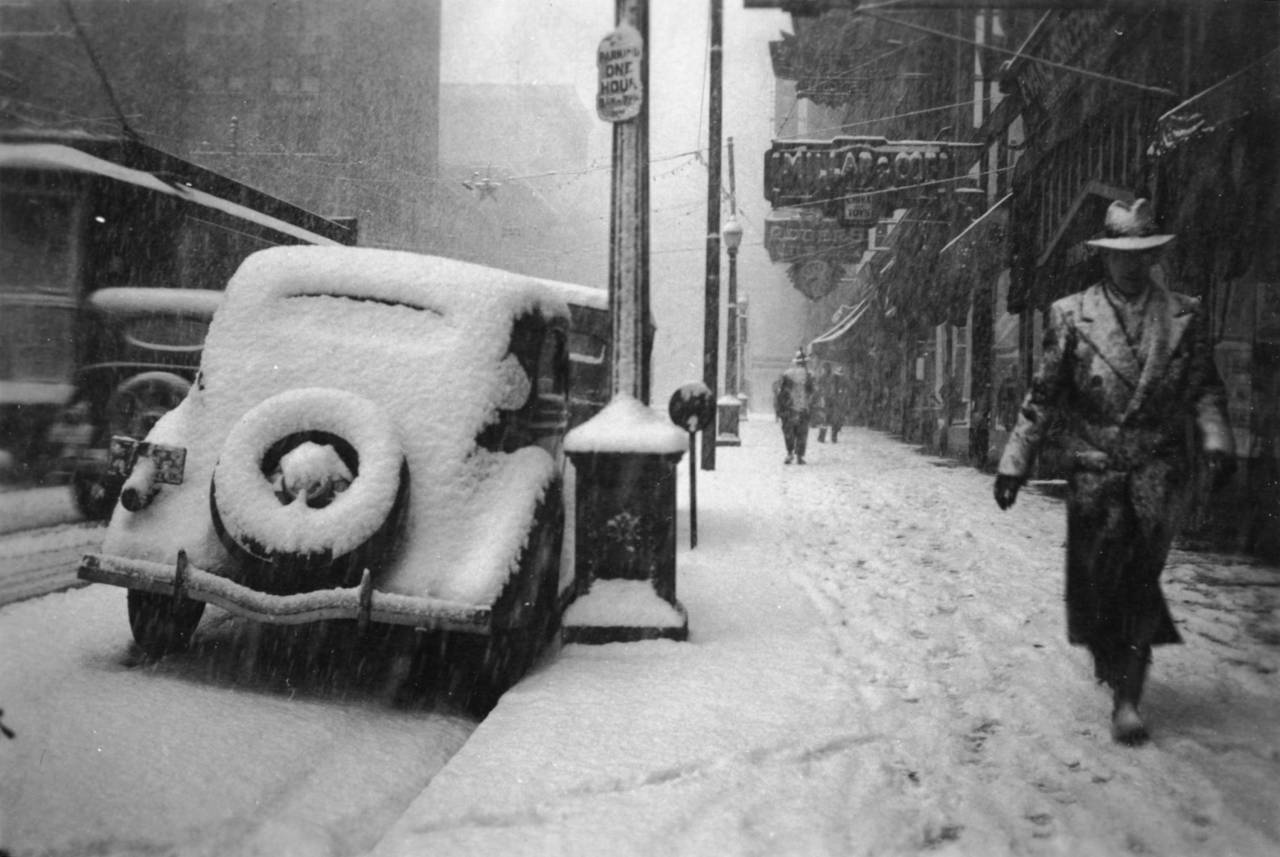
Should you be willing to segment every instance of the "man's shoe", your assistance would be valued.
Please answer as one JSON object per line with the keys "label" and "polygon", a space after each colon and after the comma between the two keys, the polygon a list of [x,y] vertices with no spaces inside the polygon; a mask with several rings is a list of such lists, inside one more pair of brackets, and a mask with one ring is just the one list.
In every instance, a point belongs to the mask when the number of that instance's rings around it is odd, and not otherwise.
{"label": "man's shoe", "polygon": [[788,455],[784,460],[784,464],[791,464],[793,461],[793,457],[792,455]]}
{"label": "man's shoe", "polygon": [[1118,743],[1129,746],[1140,746],[1147,743],[1149,739],[1149,734],[1135,706],[1127,703],[1123,703],[1116,708],[1112,718],[1112,731],[1113,739]]}
{"label": "man's shoe", "polygon": [[797,464],[801,465],[805,464],[805,461],[803,457],[798,457],[797,460]]}

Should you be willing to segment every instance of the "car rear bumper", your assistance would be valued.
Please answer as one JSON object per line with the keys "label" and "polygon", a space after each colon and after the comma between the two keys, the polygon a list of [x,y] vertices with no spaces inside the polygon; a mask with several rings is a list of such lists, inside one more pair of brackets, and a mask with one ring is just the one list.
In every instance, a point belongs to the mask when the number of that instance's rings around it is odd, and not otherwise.
{"label": "car rear bumper", "polygon": [[84,580],[206,602],[248,619],[273,624],[302,624],[327,620],[355,620],[362,625],[373,623],[407,626],[425,630],[451,630],[488,634],[493,620],[491,608],[441,599],[384,592],[374,588],[368,571],[359,586],[285,595],[263,593],[190,564],[181,551],[174,565],[103,554],[86,554],[79,565],[78,577]]}

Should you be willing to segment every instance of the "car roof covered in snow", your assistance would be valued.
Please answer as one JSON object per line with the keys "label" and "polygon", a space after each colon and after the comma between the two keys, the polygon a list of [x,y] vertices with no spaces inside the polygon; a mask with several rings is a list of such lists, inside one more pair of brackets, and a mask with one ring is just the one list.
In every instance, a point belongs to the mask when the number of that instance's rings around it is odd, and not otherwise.
{"label": "car roof covered in snow", "polygon": [[109,315],[127,316],[161,314],[180,315],[209,319],[222,303],[223,293],[218,291],[182,288],[110,287],[97,290],[89,295],[88,302],[93,308]]}
{"label": "car roof covered in snow", "polygon": [[547,317],[568,317],[568,304],[575,303],[607,308],[607,294],[602,290],[537,278],[448,258],[377,248],[289,246],[269,248],[253,254],[243,263],[228,285],[228,303],[239,307],[301,297],[332,296],[408,306],[461,320],[469,317],[512,318],[537,310]]}

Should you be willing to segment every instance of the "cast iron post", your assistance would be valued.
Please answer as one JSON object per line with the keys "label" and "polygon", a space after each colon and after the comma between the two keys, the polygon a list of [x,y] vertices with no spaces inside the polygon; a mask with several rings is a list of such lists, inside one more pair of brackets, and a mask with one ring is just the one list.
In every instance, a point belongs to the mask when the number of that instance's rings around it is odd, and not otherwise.
{"label": "cast iron post", "polygon": [[601,412],[572,430],[565,439],[565,450],[576,472],[574,599],[561,619],[564,642],[602,643],[661,638],[686,640],[689,620],[676,595],[676,468],[687,440],[672,422],[649,409],[648,324],[648,20],[646,0],[616,0],[617,28],[602,41],[597,58],[601,76],[596,113],[614,125],[610,244],[609,300],[612,320],[611,367],[612,400]]}

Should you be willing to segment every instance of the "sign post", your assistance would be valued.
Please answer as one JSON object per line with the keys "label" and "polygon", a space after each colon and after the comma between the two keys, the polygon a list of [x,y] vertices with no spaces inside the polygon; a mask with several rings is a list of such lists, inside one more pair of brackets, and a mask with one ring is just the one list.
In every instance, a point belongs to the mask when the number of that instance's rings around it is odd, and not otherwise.
{"label": "sign post", "polygon": [[[616,29],[601,41],[597,54],[599,73],[597,111],[600,118],[613,124],[609,291],[612,331],[610,350],[612,400],[600,413],[573,429],[566,438],[565,449],[576,471],[575,597],[562,618],[563,641],[594,644],[651,639],[687,640],[689,617],[676,598],[676,468],[685,444],[677,429],[650,410],[649,323],[649,291],[647,43],[647,0],[616,0]],[[640,604],[644,624],[636,624],[636,604]]]}
{"label": "sign post", "polygon": [[613,124],[609,294],[612,323],[612,394],[626,393],[647,404],[650,398],[650,368],[645,358],[649,308],[648,140],[647,69],[647,5],[644,0],[616,0],[617,28],[602,39],[597,52],[598,80],[597,111],[600,118]]}

